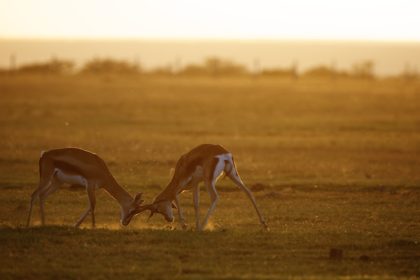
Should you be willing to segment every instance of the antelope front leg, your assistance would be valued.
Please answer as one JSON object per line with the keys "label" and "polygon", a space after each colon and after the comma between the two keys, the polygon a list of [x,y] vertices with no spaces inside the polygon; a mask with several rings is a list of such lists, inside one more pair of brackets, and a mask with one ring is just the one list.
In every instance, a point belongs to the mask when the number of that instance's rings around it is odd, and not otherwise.
{"label": "antelope front leg", "polygon": [[39,189],[36,189],[32,195],[31,194],[31,199],[29,211],[28,215],[27,222],[26,226],[29,227],[30,225],[31,218],[32,214],[32,211],[34,203],[38,197],[39,193]]}
{"label": "antelope front leg", "polygon": [[76,228],[80,226],[80,225],[86,218],[90,213],[92,216],[92,226],[95,227],[95,221],[94,210],[96,201],[95,200],[95,196],[94,189],[89,187],[87,187],[87,190],[89,201],[88,209],[85,212],[79,219],[76,223],[75,226]]}
{"label": "antelope front leg", "polygon": [[41,223],[43,227],[45,224],[45,215],[44,206],[45,200],[49,193],[49,191],[52,185],[52,179],[47,183],[46,187],[40,190],[38,195],[39,197],[40,209]]}
{"label": "antelope front leg", "polygon": [[187,226],[185,222],[185,220],[182,209],[181,208],[179,200],[179,195],[176,195],[175,199],[175,203],[178,210],[178,214],[179,222],[184,230],[188,227]]}
{"label": "antelope front leg", "polygon": [[95,214],[96,199],[94,186],[89,186],[88,191],[88,195],[90,207],[90,210],[92,222],[92,228],[94,228],[96,227]]}
{"label": "antelope front leg", "polygon": [[87,210],[86,210],[84,214],[82,214],[82,215],[76,223],[75,226],[77,229],[80,225],[85,219],[89,214],[90,212],[90,205]]}

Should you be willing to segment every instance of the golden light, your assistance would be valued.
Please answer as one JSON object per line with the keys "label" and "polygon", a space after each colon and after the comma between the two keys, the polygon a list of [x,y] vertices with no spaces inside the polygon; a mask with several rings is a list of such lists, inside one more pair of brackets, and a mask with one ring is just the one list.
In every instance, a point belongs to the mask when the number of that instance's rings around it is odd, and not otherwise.
{"label": "golden light", "polygon": [[420,18],[417,13],[420,9],[420,1],[335,1],[331,0],[309,1],[302,0],[286,1],[224,1],[220,0],[204,1],[183,0],[177,1],[166,1],[162,0],[146,1],[127,0],[123,1],[76,0],[70,1],[44,0],[32,1],[18,0],[10,1],[0,0],[0,37],[7,38],[25,37],[84,38],[182,38],[197,39],[208,38],[231,39],[296,39],[405,40],[420,41]]}

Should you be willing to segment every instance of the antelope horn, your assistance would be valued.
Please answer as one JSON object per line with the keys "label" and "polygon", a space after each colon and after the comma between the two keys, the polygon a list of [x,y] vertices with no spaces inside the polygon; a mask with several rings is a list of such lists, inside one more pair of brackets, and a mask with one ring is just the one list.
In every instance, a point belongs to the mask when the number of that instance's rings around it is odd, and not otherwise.
{"label": "antelope horn", "polygon": [[150,210],[150,213],[148,218],[147,221],[151,220],[150,219],[157,211],[156,205],[153,203],[151,204],[149,204],[147,208],[147,210]]}
{"label": "antelope horn", "polygon": [[145,205],[141,205],[137,207],[136,208],[136,209],[131,212],[133,213],[131,214],[136,215],[143,212],[147,210],[154,211],[155,211],[155,208],[153,204],[147,204]]}

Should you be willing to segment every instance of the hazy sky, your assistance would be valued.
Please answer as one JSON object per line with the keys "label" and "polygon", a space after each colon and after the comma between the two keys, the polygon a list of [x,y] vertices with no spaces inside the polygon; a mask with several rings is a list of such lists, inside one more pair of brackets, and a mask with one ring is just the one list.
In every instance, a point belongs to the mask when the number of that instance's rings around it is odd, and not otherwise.
{"label": "hazy sky", "polygon": [[300,0],[271,1],[265,0],[250,1],[216,0],[207,1],[191,0],[63,0],[0,0],[0,37],[7,38],[37,37],[60,38],[189,38],[193,39],[206,38],[233,39],[293,39],[410,40],[420,41],[420,0],[317,0],[308,1]]}

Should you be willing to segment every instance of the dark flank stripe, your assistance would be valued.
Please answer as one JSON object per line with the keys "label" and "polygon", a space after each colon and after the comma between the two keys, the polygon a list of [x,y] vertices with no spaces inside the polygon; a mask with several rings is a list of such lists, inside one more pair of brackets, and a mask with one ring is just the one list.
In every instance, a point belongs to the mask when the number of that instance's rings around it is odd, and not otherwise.
{"label": "dark flank stripe", "polygon": [[203,158],[199,157],[194,159],[190,162],[188,164],[186,167],[187,175],[190,176],[196,170],[197,166],[202,164],[203,160]]}
{"label": "dark flank stripe", "polygon": [[55,166],[59,169],[63,170],[64,172],[67,171],[74,174],[79,174],[86,178],[87,178],[85,172],[76,166],[75,166],[63,161],[54,161],[54,166]]}

